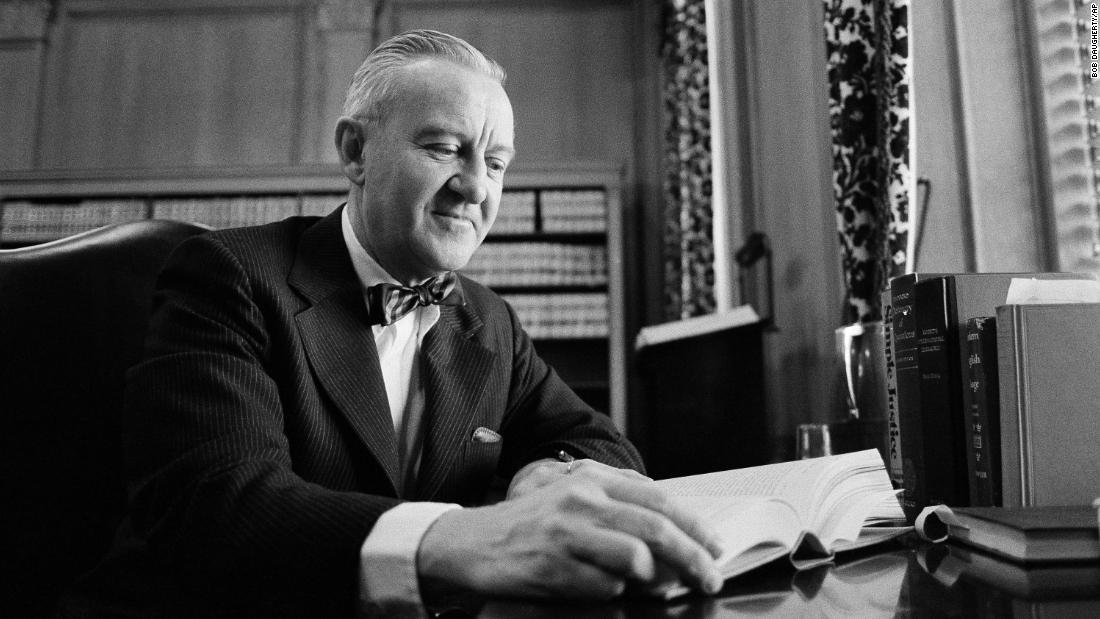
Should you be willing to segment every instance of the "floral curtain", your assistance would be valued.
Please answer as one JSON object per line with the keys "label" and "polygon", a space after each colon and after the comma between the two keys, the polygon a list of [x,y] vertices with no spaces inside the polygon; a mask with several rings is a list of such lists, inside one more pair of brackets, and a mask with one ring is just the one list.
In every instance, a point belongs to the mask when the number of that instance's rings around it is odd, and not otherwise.
{"label": "floral curtain", "polygon": [[663,97],[665,136],[663,190],[665,209],[664,223],[665,287],[664,302],[666,319],[673,320],[715,312],[713,223],[712,214],[712,172],[706,31],[704,0],[665,0],[662,57],[664,74]]}
{"label": "floral curtain", "polygon": [[908,260],[910,163],[909,158],[909,86],[910,82],[908,20],[910,0],[824,0],[825,26],[833,159],[833,188],[846,289],[846,319],[860,322],[881,319],[880,293],[890,277],[906,272]]}

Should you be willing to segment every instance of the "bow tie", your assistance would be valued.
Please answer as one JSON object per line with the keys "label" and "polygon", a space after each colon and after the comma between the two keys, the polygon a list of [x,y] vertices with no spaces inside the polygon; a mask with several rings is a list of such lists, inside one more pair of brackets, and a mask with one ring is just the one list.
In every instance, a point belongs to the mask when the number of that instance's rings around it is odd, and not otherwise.
{"label": "bow tie", "polygon": [[370,323],[384,326],[394,323],[417,307],[435,304],[446,305],[460,305],[464,303],[460,284],[454,272],[449,271],[432,278],[416,286],[410,287],[387,283],[370,286],[367,291],[367,303]]}

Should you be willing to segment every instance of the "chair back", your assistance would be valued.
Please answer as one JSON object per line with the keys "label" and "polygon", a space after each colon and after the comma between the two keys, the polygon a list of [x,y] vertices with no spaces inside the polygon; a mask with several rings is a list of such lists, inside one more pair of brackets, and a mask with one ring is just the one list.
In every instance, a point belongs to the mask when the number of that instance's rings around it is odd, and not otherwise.
{"label": "chair back", "polygon": [[62,590],[105,555],[125,508],[126,490],[121,449],[120,415],[125,371],[140,358],[155,280],[169,253],[185,238],[206,230],[202,226],[172,221],[148,220],[113,225],[38,246],[0,251],[0,552],[13,573],[5,576],[5,604],[26,611],[48,610]]}

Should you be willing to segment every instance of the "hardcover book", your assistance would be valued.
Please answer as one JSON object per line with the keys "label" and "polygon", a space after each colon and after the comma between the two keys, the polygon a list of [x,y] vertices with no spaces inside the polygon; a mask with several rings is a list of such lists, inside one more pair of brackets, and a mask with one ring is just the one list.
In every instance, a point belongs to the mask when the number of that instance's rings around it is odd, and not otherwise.
{"label": "hardcover book", "polygon": [[1100,459],[1097,446],[1100,442],[1100,303],[1076,304],[1008,305],[997,308],[999,368],[1003,502],[1005,506],[1058,505],[1087,503],[1100,496]]}
{"label": "hardcover book", "polygon": [[956,506],[968,504],[967,467],[961,389],[962,370],[952,330],[953,313],[956,303],[955,288],[950,277],[941,277],[917,283],[914,294],[918,348],[917,357],[920,410],[918,418],[911,424],[922,437],[923,450],[907,459],[913,473],[907,476],[906,496],[919,507],[938,504]]}
{"label": "hardcover book", "polygon": [[997,362],[996,317],[975,317],[967,321],[968,366],[966,370],[967,380],[964,388],[966,448],[970,506],[998,506],[1002,504],[1001,491],[999,405],[999,379]]}
{"label": "hardcover book", "polygon": [[[889,288],[890,304],[884,315],[888,315],[886,341],[890,343],[887,350],[888,406],[888,423],[891,478],[896,488],[912,487],[915,482],[911,479],[907,481],[905,471],[910,471],[910,478],[914,469],[913,456],[923,452],[922,433],[917,431],[915,425],[919,423],[920,400],[919,377],[917,366],[917,339],[913,292],[918,281],[941,276],[941,274],[913,273],[891,278]],[[911,494],[902,494],[902,504],[909,519],[914,519],[919,509]],[[890,383],[891,375],[894,381],[892,387]],[[907,423],[910,429],[906,432]]]}
{"label": "hardcover book", "polygon": [[[966,506],[969,502],[964,425],[968,402],[962,386],[962,371],[968,364],[965,322],[972,317],[994,315],[998,306],[1004,304],[1013,278],[1040,279],[1089,279],[1089,276],[1060,273],[961,273],[934,278],[922,277],[915,283],[912,298],[919,301],[922,297],[927,310],[914,309],[914,323],[919,323],[920,333],[913,333],[917,348],[916,355],[898,356],[897,373],[902,438],[905,494],[902,502],[911,519],[925,506],[942,502],[954,506]],[[902,334],[895,332],[895,350],[903,348]],[[912,338],[904,345],[913,346]]]}
{"label": "hardcover book", "polygon": [[947,535],[951,540],[973,546],[1011,560],[1027,563],[1036,562],[1093,561],[1100,559],[1100,537],[1098,533],[1097,509],[1089,505],[1018,507],[987,507],[957,508],[936,513],[947,527]]}
{"label": "hardcover book", "polygon": [[[720,533],[724,551],[718,562],[724,576],[730,578],[784,557],[797,569],[805,569],[829,562],[836,553],[880,543],[910,531],[878,450],[870,449],[853,453],[662,480],[655,482],[685,507],[700,514]],[[664,592],[667,598],[687,591],[682,587],[672,587]]]}

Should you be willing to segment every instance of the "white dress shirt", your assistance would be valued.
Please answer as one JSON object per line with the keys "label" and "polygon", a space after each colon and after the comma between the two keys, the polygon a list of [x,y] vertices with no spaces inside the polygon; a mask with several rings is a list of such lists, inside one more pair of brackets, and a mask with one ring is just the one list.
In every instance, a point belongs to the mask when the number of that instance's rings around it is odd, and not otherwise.
{"label": "white dress shirt", "polygon": [[[402,478],[400,482],[407,490],[414,487],[420,461],[423,434],[421,426],[425,403],[423,386],[419,374],[420,351],[424,337],[439,320],[441,310],[435,305],[417,308],[389,326],[372,326],[397,441]],[[387,511],[379,518],[361,547],[359,589],[361,603],[374,605],[417,604],[420,598],[416,568],[416,553],[423,535],[440,514],[460,506],[452,504],[425,502],[405,502]],[[354,268],[363,290],[365,304],[367,288],[378,283],[399,283],[370,256],[358,241],[351,226],[348,208],[344,207],[342,218],[342,232]]]}

